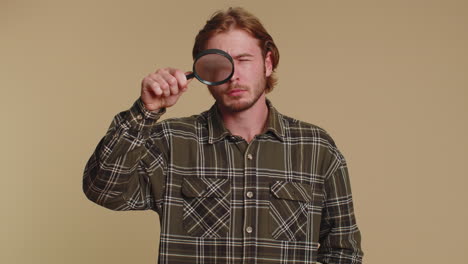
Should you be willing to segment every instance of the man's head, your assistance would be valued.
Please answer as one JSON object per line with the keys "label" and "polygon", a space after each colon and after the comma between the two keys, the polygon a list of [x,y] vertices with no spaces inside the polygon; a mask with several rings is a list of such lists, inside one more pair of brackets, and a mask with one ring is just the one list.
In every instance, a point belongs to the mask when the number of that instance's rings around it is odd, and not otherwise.
{"label": "man's head", "polygon": [[[261,51],[264,61],[268,56],[271,63],[273,73],[279,63],[279,52],[272,38],[262,25],[258,18],[241,8],[230,8],[226,11],[217,11],[207,22],[203,29],[201,29],[196,37],[192,53],[194,58],[198,53],[207,48],[206,46],[209,40],[219,33],[226,33],[233,30],[242,30],[248,33],[249,35],[258,40],[258,45]],[[267,93],[273,90],[277,80],[272,72],[266,79],[266,83],[265,92]]]}

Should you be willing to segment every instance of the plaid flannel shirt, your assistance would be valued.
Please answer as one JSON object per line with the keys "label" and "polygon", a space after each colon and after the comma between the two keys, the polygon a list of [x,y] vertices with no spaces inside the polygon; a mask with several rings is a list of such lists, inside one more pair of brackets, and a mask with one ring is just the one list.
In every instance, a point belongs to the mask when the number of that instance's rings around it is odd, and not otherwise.
{"label": "plaid flannel shirt", "polygon": [[98,145],[86,166],[83,181],[83,189],[88,198],[98,204],[113,210],[154,210],[159,214],[161,226],[159,264],[169,264],[224,263],[228,264],[247,263],[275,264],[286,263],[361,263],[363,254],[360,245],[360,233],[355,220],[350,184],[345,160],[328,134],[320,128],[280,114],[267,99],[269,114],[265,133],[256,136],[249,144],[239,136],[232,135],[224,126],[216,105],[199,115],[156,122],[165,111],[150,112],[145,109],[141,101],[137,100],[131,109],[117,115],[105,136]]}

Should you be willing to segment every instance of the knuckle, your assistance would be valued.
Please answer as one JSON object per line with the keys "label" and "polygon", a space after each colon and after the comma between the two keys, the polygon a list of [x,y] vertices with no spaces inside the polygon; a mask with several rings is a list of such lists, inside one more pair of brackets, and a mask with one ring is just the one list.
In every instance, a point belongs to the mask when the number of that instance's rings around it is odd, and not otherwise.
{"label": "knuckle", "polygon": [[163,83],[161,84],[160,85],[161,89],[166,90],[170,87],[169,86],[167,83]]}
{"label": "knuckle", "polygon": [[152,82],[151,85],[152,88],[155,89],[159,88],[160,86],[158,82]]}
{"label": "knuckle", "polygon": [[168,82],[171,86],[175,86],[177,83],[177,81],[175,77],[171,76],[168,80]]}

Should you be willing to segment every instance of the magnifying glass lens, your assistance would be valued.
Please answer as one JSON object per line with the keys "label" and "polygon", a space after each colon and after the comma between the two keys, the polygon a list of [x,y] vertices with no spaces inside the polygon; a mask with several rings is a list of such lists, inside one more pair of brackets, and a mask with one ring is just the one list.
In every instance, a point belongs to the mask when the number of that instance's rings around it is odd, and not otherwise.
{"label": "magnifying glass lens", "polygon": [[227,81],[232,76],[233,70],[233,64],[231,60],[225,56],[215,53],[209,53],[202,56],[195,62],[194,69],[199,78],[206,82],[213,83],[218,83]]}
{"label": "magnifying glass lens", "polygon": [[216,85],[220,85],[229,81],[234,73],[234,63],[232,57],[227,53],[221,50],[217,49],[208,49],[201,52],[195,57],[193,67],[193,72],[186,75],[186,78],[189,79],[196,77],[199,81],[207,85],[215,86]]}

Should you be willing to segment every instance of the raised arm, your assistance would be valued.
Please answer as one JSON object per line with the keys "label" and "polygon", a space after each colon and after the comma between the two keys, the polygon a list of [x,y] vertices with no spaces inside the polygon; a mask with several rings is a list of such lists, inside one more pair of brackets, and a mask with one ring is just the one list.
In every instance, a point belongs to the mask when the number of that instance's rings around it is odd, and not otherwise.
{"label": "raised arm", "polygon": [[160,211],[160,202],[163,196],[166,161],[164,148],[170,143],[165,142],[164,136],[156,136],[149,140],[150,136],[156,127],[156,123],[167,107],[174,106],[181,94],[186,91],[189,82],[182,71],[171,68],[164,68],[150,74],[143,79],[141,87],[141,96],[135,103],[130,110],[121,113],[116,116],[106,134],[99,144],[86,165],[83,181],[83,191],[90,200],[111,210],[139,210],[152,209],[156,211]]}

